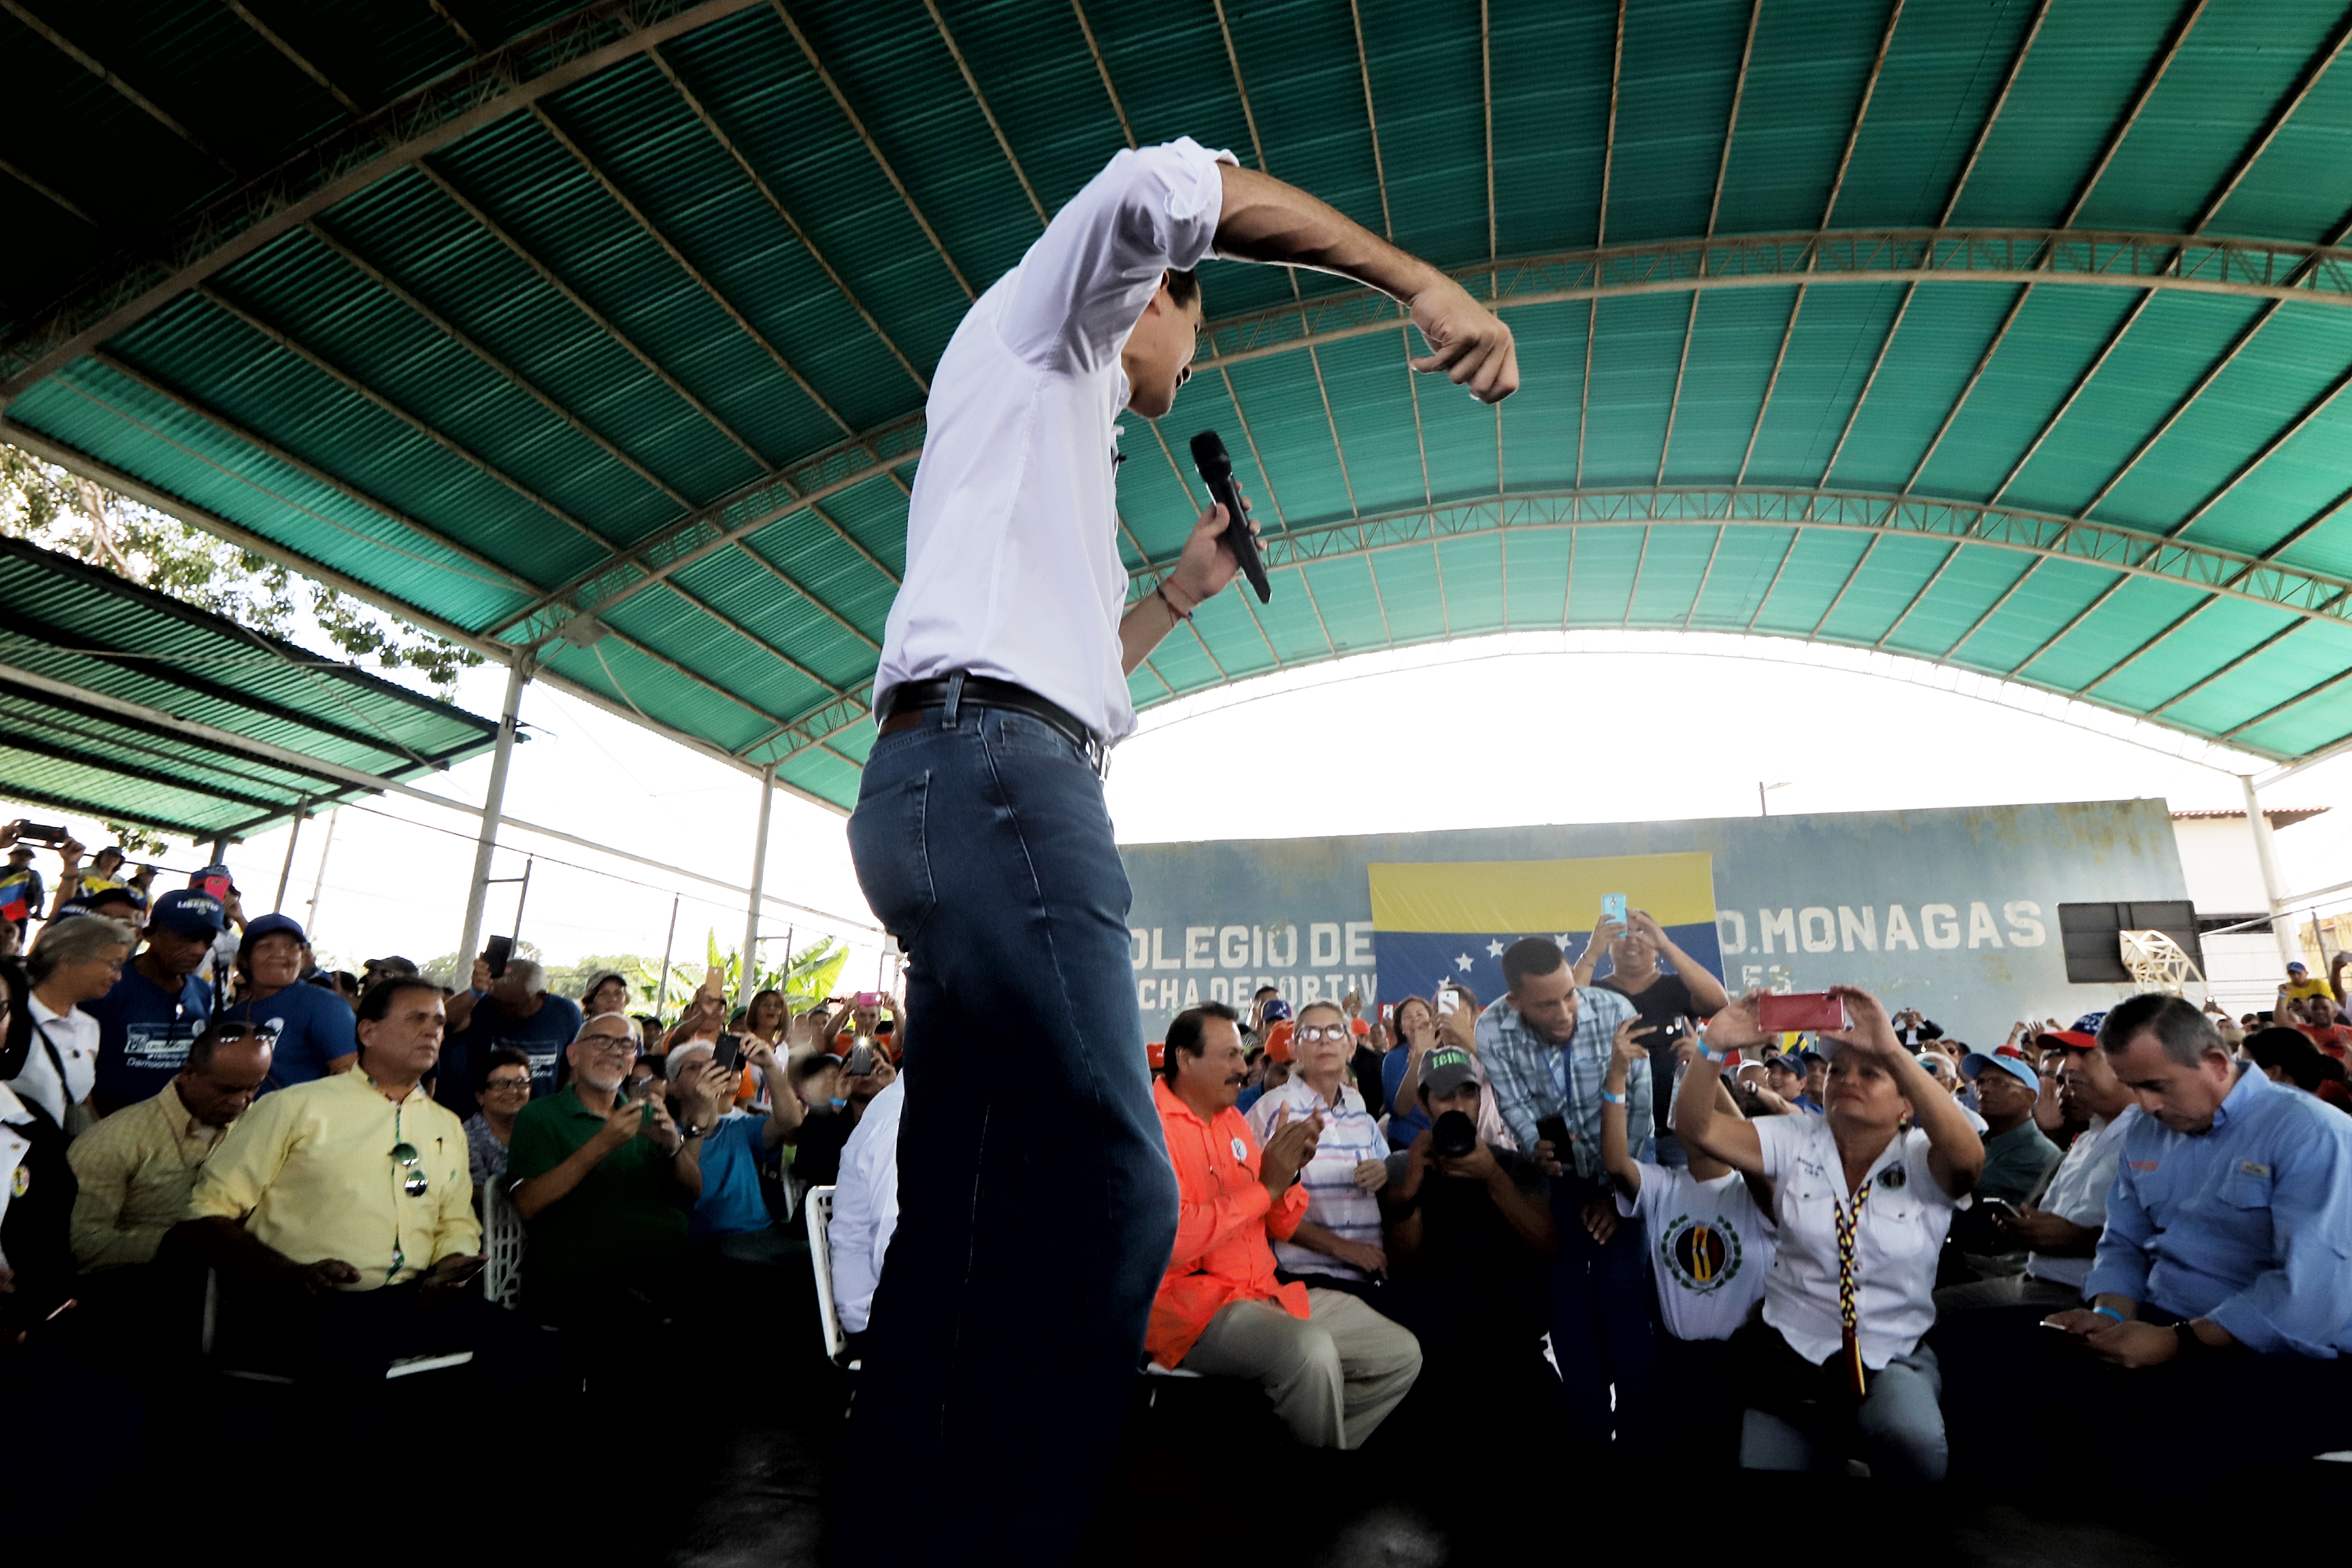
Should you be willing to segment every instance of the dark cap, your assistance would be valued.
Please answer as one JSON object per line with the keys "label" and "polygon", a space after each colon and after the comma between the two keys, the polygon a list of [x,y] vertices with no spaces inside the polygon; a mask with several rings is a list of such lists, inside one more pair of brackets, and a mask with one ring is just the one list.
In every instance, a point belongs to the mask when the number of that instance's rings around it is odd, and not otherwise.
{"label": "dark cap", "polygon": [[226,927],[225,911],[220,901],[196,889],[169,891],[156,899],[149,922],[184,936],[217,936]]}
{"label": "dark cap", "polygon": [[1475,1068],[1470,1054],[1457,1046],[1445,1045],[1433,1048],[1423,1059],[1421,1072],[1421,1092],[1432,1098],[1455,1094],[1464,1085],[1478,1082]]}

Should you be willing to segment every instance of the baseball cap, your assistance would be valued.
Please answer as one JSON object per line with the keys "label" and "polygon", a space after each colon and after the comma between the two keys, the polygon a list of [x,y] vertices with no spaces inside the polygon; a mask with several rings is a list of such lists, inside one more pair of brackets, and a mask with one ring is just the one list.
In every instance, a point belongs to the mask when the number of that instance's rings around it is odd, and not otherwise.
{"label": "baseball cap", "polygon": [[1361,1018],[1356,1018],[1351,1020],[1350,1025],[1351,1033],[1358,1038],[1368,1036],[1371,1027],[1370,1021]]}
{"label": "baseball cap", "polygon": [[2095,1049],[2098,1043],[2095,1035],[2076,1030],[2045,1030],[2037,1038],[2044,1043],[2053,1042],[2068,1049],[2083,1050]]}
{"label": "baseball cap", "polygon": [[28,858],[34,854],[34,846],[21,841],[9,845],[7,852],[8,858],[13,859],[20,855]]}
{"label": "baseball cap", "polygon": [[240,945],[241,950],[249,950],[253,945],[265,936],[281,933],[291,935],[298,943],[307,944],[307,936],[301,925],[292,917],[280,913],[271,913],[250,921],[245,928]]}
{"label": "baseball cap", "polygon": [[1286,1016],[1268,1030],[1265,1044],[1266,1060],[1273,1062],[1290,1062],[1293,1059],[1291,1041],[1295,1025]]}
{"label": "baseball cap", "polygon": [[1793,1053],[1807,1069],[1814,1065],[1825,1065],[1830,1058],[1822,1051],[1810,1048],[1804,1048]]}
{"label": "baseball cap", "polygon": [[1164,1067],[1165,1049],[1164,1041],[1156,1040],[1146,1043],[1148,1063],[1153,1071],[1158,1071]]}
{"label": "baseball cap", "polygon": [[2107,1014],[2105,1009],[2083,1015],[2072,1024],[2073,1030],[2094,1036],[2097,1034]]}
{"label": "baseball cap", "polygon": [[1262,1014],[1261,1022],[1267,1024],[1292,1019],[1293,1009],[1288,1002],[1277,997],[1268,1000]]}
{"label": "baseball cap", "polygon": [[157,898],[149,922],[184,936],[217,936],[226,926],[222,902],[196,889],[169,891]]}
{"label": "baseball cap", "polygon": [[227,882],[231,894],[238,894],[231,871],[225,862],[217,862],[205,866],[192,874],[188,885],[191,890],[201,890],[208,880],[216,877]]}
{"label": "baseball cap", "polygon": [[2289,962],[2286,966],[2287,972],[2296,974],[2307,974],[2307,967],[2303,962]]}
{"label": "baseball cap", "polygon": [[1962,1059],[1961,1067],[1964,1075],[1972,1081],[1978,1080],[1989,1069],[1998,1069],[2012,1075],[2038,1095],[2041,1088],[2041,1075],[2012,1047],[2002,1046],[1991,1053],[1971,1051]]}
{"label": "baseball cap", "polygon": [[1444,1045],[1434,1048],[1424,1057],[1421,1071],[1421,1091],[1425,1095],[1435,1097],[1455,1093],[1466,1083],[1476,1082],[1476,1073],[1470,1055],[1459,1046]]}
{"label": "baseball cap", "polygon": [[363,969],[370,971],[386,971],[414,974],[419,972],[418,966],[412,960],[397,954],[383,957],[369,959],[363,964]]}

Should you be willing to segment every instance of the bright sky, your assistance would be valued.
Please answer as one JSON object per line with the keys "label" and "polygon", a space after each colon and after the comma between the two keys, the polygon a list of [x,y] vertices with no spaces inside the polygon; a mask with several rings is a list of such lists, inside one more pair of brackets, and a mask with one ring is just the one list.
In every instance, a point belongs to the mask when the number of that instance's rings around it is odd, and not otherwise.
{"label": "bright sky", "polygon": [[[2056,708],[2055,701],[1912,663],[1778,640],[1658,633],[1520,633],[1360,657],[1276,675],[1157,709],[1115,758],[1108,794],[1122,842],[1754,814],[1759,782],[1770,784],[1773,814],[2158,796],[2178,808],[2243,806],[2236,779],[2173,754],[2202,747],[2140,726],[2160,751],[2119,737],[2133,726],[2098,716],[2117,735],[2094,734],[2005,703]],[[512,815],[739,885],[749,883],[757,781],[558,692],[530,686],[506,803]],[[341,811],[322,875],[323,817],[301,830],[283,907],[309,923],[320,951],[344,967],[393,951],[425,961],[457,944],[475,819],[392,796]],[[677,954],[692,961],[714,929],[723,949],[741,941],[742,898],[681,876],[509,830],[493,875],[514,878],[536,850],[522,935],[558,963],[589,953],[659,953],[678,899]],[[805,911],[772,906],[765,932],[802,946],[821,931],[848,937],[854,952],[843,983],[873,984],[880,950],[850,864],[843,818],[778,791],[766,886]],[[2265,804],[2340,808],[2279,835],[2286,878],[2298,892],[2352,879],[2350,756],[2294,779]],[[282,828],[236,847],[229,857],[250,915],[271,907],[289,840]],[[487,755],[425,786],[450,799],[479,802],[490,768]],[[504,673],[483,668],[465,675],[457,698],[477,713],[496,714]],[[487,930],[512,929],[517,886],[491,888]]]}

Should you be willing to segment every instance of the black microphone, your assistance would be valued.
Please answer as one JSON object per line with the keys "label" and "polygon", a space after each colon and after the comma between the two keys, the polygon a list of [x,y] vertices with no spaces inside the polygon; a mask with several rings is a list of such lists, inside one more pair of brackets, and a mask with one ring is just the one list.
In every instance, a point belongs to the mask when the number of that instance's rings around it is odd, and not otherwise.
{"label": "black microphone", "polygon": [[1213,429],[1193,435],[1189,445],[1197,469],[1213,501],[1226,507],[1229,521],[1223,538],[1262,603],[1271,602],[1270,584],[1234,478],[1232,462],[1219,435]]}

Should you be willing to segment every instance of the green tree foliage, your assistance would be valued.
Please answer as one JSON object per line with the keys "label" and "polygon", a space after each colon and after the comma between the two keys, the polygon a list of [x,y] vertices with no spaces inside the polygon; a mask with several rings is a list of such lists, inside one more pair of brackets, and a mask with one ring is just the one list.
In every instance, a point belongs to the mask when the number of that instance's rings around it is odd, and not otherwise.
{"label": "green tree foliage", "polygon": [[420,671],[448,696],[460,670],[482,664],[481,654],[437,637],[257,555],[208,535],[12,446],[0,443],[0,533],[79,559],[256,631],[295,641],[308,622],[345,655],[375,661],[381,668]]}

